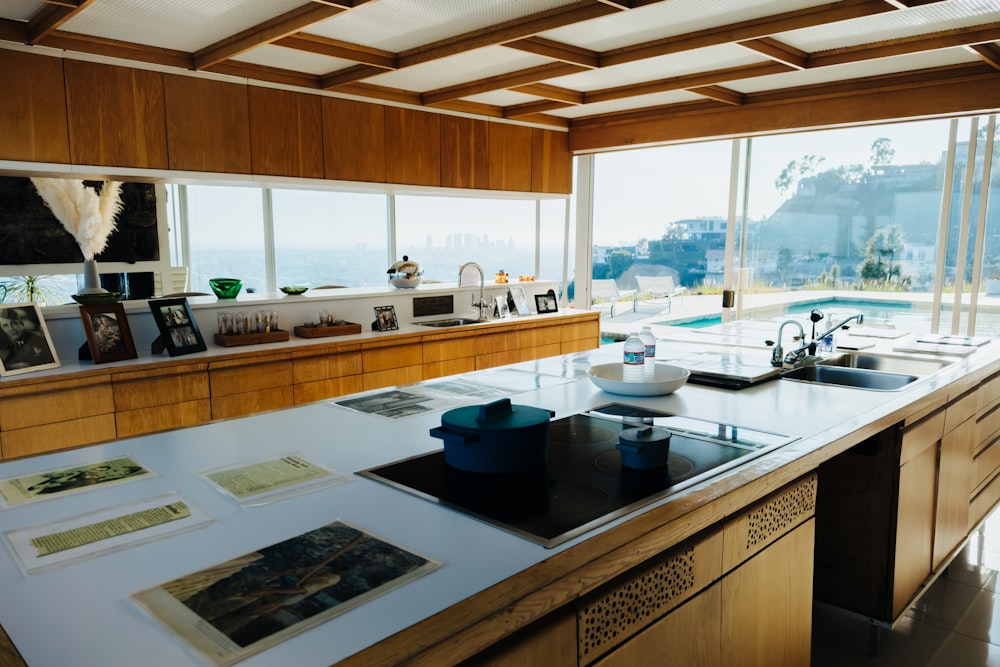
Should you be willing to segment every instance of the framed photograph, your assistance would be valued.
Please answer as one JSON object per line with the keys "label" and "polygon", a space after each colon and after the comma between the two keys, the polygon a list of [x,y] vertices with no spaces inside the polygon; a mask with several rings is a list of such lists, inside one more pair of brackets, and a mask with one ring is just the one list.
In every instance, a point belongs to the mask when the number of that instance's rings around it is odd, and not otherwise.
{"label": "framed photograph", "polygon": [[59,367],[60,363],[49,333],[41,314],[38,304],[34,302],[11,304],[0,304],[0,376],[12,375]]}
{"label": "framed photograph", "polygon": [[507,295],[495,296],[496,307],[495,312],[496,317],[502,319],[506,319],[510,317],[510,312],[507,299]]}
{"label": "framed photograph", "polygon": [[207,350],[206,345],[201,335],[186,298],[149,299],[148,303],[161,335],[154,343],[153,348],[154,353],[167,349],[168,356],[177,356]]}
{"label": "framed photograph", "polygon": [[91,357],[95,363],[99,363],[138,358],[124,308],[121,303],[94,305],[82,305],[79,309]]}
{"label": "framed photograph", "polygon": [[518,285],[513,285],[508,288],[509,294],[513,303],[513,307],[519,316],[527,316],[531,314],[529,304],[524,291],[522,287]]}
{"label": "framed photograph", "polygon": [[546,294],[536,294],[534,297],[536,305],[536,309],[539,314],[558,312],[558,308],[557,299],[553,290],[549,290]]}
{"label": "framed photograph", "polygon": [[379,306],[374,308],[376,318],[374,323],[377,330],[381,331],[398,330],[398,323],[393,306]]}

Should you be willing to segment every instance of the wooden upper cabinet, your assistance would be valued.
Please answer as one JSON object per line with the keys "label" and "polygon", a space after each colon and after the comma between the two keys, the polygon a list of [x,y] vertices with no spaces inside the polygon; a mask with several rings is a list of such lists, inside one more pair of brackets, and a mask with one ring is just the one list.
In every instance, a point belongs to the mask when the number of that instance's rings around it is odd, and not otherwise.
{"label": "wooden upper cabinet", "polygon": [[311,178],[324,178],[321,98],[315,95],[255,86],[249,86],[250,143],[253,174]]}
{"label": "wooden upper cabinet", "polygon": [[0,77],[4,82],[4,94],[0,96],[0,123],[3,139],[0,143],[0,159],[45,162],[69,163],[70,159],[63,67],[63,59],[0,49]]}
{"label": "wooden upper cabinet", "polygon": [[322,97],[322,112],[325,178],[329,179],[374,182],[386,182],[385,125],[385,108],[381,105],[328,97]]}
{"label": "wooden upper cabinet", "polygon": [[64,63],[71,161],[75,164],[120,166],[125,167],[163,169],[168,168],[164,100],[163,73],[67,59]]}
{"label": "wooden upper cabinet", "polygon": [[572,155],[568,146],[568,133],[558,131],[535,128],[533,132],[532,145],[532,191],[537,192],[570,194],[572,190]]}
{"label": "wooden upper cabinet", "polygon": [[533,128],[492,121],[489,125],[489,189],[526,192],[531,190],[532,182],[532,154]]}
{"label": "wooden upper cabinet", "polygon": [[440,115],[423,111],[394,107],[385,107],[385,130],[387,181],[391,183],[436,186],[441,184],[441,160]]}
{"label": "wooden upper cabinet", "polygon": [[442,116],[440,120],[441,124],[441,186],[448,187],[482,189],[489,189],[488,125],[486,121],[456,116]]}
{"label": "wooden upper cabinet", "polygon": [[164,79],[165,109],[170,169],[249,174],[251,166],[250,155],[248,93],[246,85],[185,76],[165,74]]}

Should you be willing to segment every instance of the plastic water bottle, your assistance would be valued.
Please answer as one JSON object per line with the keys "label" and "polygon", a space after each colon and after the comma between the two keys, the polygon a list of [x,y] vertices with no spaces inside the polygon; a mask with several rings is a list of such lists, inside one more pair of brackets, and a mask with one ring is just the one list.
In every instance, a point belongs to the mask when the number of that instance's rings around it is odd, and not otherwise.
{"label": "plastic water bottle", "polygon": [[643,326],[639,336],[644,345],[644,381],[653,381],[655,376],[656,339],[649,326]]}
{"label": "plastic water bottle", "polygon": [[624,382],[644,382],[645,345],[637,332],[631,332],[624,344],[624,352],[622,378]]}

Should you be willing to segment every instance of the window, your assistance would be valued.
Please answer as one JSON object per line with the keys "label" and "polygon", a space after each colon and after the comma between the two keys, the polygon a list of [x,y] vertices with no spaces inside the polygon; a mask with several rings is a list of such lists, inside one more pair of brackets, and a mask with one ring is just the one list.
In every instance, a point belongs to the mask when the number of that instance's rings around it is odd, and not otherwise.
{"label": "window", "polygon": [[308,286],[339,285],[350,287],[380,285],[386,282],[388,248],[386,195],[303,190],[275,189],[272,194],[276,286],[304,284]]}
{"label": "window", "polygon": [[266,273],[262,197],[262,190],[250,187],[187,186],[190,290],[211,293],[207,280],[214,277],[228,277],[241,279],[245,288],[253,290],[264,290],[266,286]]}

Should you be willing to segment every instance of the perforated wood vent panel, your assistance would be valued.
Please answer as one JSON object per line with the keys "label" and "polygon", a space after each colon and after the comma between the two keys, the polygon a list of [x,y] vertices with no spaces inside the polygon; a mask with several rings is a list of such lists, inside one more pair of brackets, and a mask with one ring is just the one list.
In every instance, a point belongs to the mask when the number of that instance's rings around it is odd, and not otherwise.
{"label": "perforated wood vent panel", "polygon": [[578,621],[579,655],[581,663],[594,658],[633,635],[652,621],[664,614],[685,598],[685,594],[696,585],[694,560],[695,552],[694,546],[689,546],[661,562],[615,585],[613,589],[586,601],[578,610]]}
{"label": "perforated wood vent panel", "polygon": [[725,570],[729,570],[775,541],[791,529],[814,515],[817,484],[817,476],[813,474],[774,494],[748,511],[740,517],[727,525],[725,531]]}

